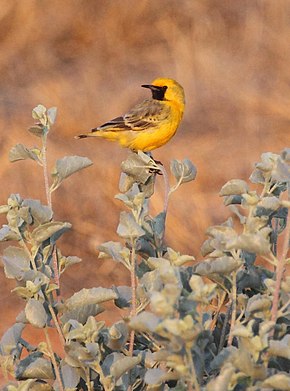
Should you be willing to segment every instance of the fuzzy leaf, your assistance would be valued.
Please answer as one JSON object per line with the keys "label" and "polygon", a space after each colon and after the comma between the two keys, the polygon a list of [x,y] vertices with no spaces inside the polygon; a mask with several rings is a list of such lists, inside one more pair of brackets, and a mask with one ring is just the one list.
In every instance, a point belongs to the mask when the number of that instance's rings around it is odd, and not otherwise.
{"label": "fuzzy leaf", "polygon": [[110,369],[110,375],[114,377],[116,381],[117,380],[123,375],[131,369],[133,368],[141,362],[142,357],[141,355],[136,357],[127,357],[117,353],[112,353],[112,355],[117,355],[117,359],[111,364]]}
{"label": "fuzzy leaf", "polygon": [[163,383],[167,376],[168,372],[166,372],[163,370],[159,368],[151,368],[147,370],[144,377],[144,382],[149,385],[160,385]]}
{"label": "fuzzy leaf", "polygon": [[31,354],[24,359],[19,362],[16,368],[15,374],[17,379],[27,379],[31,378],[36,379],[54,379],[54,375],[51,363],[49,360],[43,358],[40,353],[36,352]]}
{"label": "fuzzy leaf", "polygon": [[76,307],[81,306],[92,304],[99,304],[108,301],[117,299],[118,297],[117,293],[110,289],[99,287],[95,288],[87,289],[84,288],[66,300],[65,304],[70,310]]}
{"label": "fuzzy leaf", "polygon": [[263,388],[269,388],[281,391],[290,391],[290,376],[289,374],[284,372],[280,372],[267,378],[263,383]]}
{"label": "fuzzy leaf", "polygon": [[8,246],[10,247],[4,249],[3,254],[3,261],[5,274],[7,278],[16,278],[18,281],[22,278],[25,272],[30,270],[30,258],[24,249],[18,247],[12,246]]}
{"label": "fuzzy leaf", "polygon": [[95,304],[84,304],[84,305],[72,307],[71,309],[65,309],[62,316],[60,318],[63,324],[64,324],[70,320],[75,320],[82,324],[85,324],[90,316],[95,316],[102,312],[103,312],[103,310],[99,305]]}
{"label": "fuzzy leaf", "polygon": [[135,220],[132,214],[128,212],[122,211],[120,214],[120,221],[117,230],[117,234],[121,237],[128,239],[132,239],[137,238],[145,234],[145,232],[138,224]]}
{"label": "fuzzy leaf", "polygon": [[8,225],[3,225],[1,229],[0,230],[0,242],[2,241],[19,240],[20,238],[18,234],[12,230],[10,228]]}
{"label": "fuzzy leaf", "polygon": [[271,340],[268,352],[269,355],[274,356],[282,357],[287,359],[290,360],[290,334],[286,335],[279,341],[280,340]]}
{"label": "fuzzy leaf", "polygon": [[55,242],[62,234],[71,228],[71,224],[66,222],[61,222],[54,221],[46,223],[45,223],[41,225],[34,229],[31,235],[33,240],[39,244],[40,244],[51,237],[51,240]]}
{"label": "fuzzy leaf", "polygon": [[239,262],[232,257],[224,256],[219,258],[213,259],[208,259],[204,261],[199,263],[193,267],[194,272],[202,276],[209,276],[213,274],[220,274],[222,275],[231,273],[233,271],[238,269],[242,263],[243,262]]}
{"label": "fuzzy leaf", "polygon": [[130,250],[127,248],[122,246],[121,243],[117,242],[110,241],[103,244],[97,247],[100,252],[98,258],[104,258],[110,256],[114,261],[118,262],[122,262],[128,260],[130,256]]}
{"label": "fuzzy leaf", "polygon": [[28,128],[28,131],[34,135],[38,137],[42,137],[43,136],[45,131],[45,127],[40,123],[38,124],[36,124]]}
{"label": "fuzzy leaf", "polygon": [[229,181],[224,185],[223,185],[220,191],[219,195],[222,196],[241,195],[248,192],[249,191],[247,183],[245,181],[238,179],[233,179]]}
{"label": "fuzzy leaf", "polygon": [[[152,175],[150,171],[148,166],[151,166],[152,159],[147,155],[141,152],[137,154],[132,152],[128,156],[126,160],[121,163],[121,168],[122,172],[128,175],[133,181],[138,183],[145,184]],[[121,188],[124,188],[124,184],[120,184],[120,189],[122,192]],[[127,189],[129,190],[131,186]],[[124,182],[124,176],[123,179]]]}
{"label": "fuzzy leaf", "polygon": [[2,355],[7,355],[11,354],[18,344],[21,337],[22,332],[25,326],[25,324],[21,323],[16,323],[5,332],[1,339],[0,344],[0,351]]}
{"label": "fuzzy leaf", "polygon": [[49,125],[53,125],[55,122],[57,114],[57,109],[56,107],[52,107],[48,109],[46,114],[47,116],[47,120],[48,118]]}
{"label": "fuzzy leaf", "polygon": [[42,303],[39,301],[35,299],[31,298],[32,299],[29,299],[25,307],[25,315],[29,323],[33,325],[34,327],[41,328],[45,327],[47,322],[47,315]]}
{"label": "fuzzy leaf", "polygon": [[120,350],[123,348],[127,340],[128,336],[128,328],[124,321],[119,321],[112,325],[108,331],[108,339],[106,343],[106,347],[107,345],[112,351]]}
{"label": "fuzzy leaf", "polygon": [[75,173],[83,169],[92,165],[93,163],[91,160],[86,157],[76,156],[66,156],[56,161],[56,164],[51,174],[54,179],[54,182],[53,187],[55,183],[59,184],[65,179]]}
{"label": "fuzzy leaf", "polygon": [[30,212],[33,218],[33,221],[35,225],[40,225],[48,222],[52,219],[53,213],[50,207],[40,204],[42,203],[38,200],[30,199],[25,199],[22,204],[22,206],[27,207],[29,207]]}
{"label": "fuzzy leaf", "polygon": [[131,318],[129,325],[131,328],[137,331],[142,332],[154,331],[160,322],[160,318],[150,312],[144,311],[139,314]]}
{"label": "fuzzy leaf", "polygon": [[10,162],[14,162],[20,160],[31,159],[35,161],[39,161],[39,155],[40,151],[36,149],[29,149],[22,144],[18,144],[11,148],[11,149],[9,153],[9,158]]}
{"label": "fuzzy leaf", "polygon": [[172,173],[176,179],[177,182],[184,183],[194,180],[196,176],[197,172],[196,168],[193,164],[189,159],[185,159],[181,161],[175,159],[170,162],[170,169]]}
{"label": "fuzzy leaf", "polygon": [[255,233],[244,233],[231,240],[228,241],[227,245],[227,249],[231,250],[232,249],[240,249],[245,251],[262,255],[267,255],[270,251],[270,246],[271,248],[270,242],[268,238],[270,232],[272,228],[266,227]]}

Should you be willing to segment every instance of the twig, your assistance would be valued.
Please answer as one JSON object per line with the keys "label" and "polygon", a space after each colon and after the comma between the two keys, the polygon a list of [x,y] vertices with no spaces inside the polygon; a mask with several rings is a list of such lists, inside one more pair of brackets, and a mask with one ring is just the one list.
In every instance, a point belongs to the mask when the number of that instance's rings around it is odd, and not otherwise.
{"label": "twig", "polygon": [[48,304],[48,307],[52,317],[54,323],[58,333],[62,347],[66,346],[65,345],[65,340],[64,335],[60,327],[57,317],[51,304]]}
{"label": "twig", "polygon": [[[130,269],[131,283],[132,296],[131,303],[131,314],[130,312],[131,317],[132,317],[136,316],[137,312],[136,293],[136,287],[137,289],[136,282],[136,261],[135,244],[135,240],[132,240],[132,246],[130,256],[131,271]],[[130,356],[133,356],[135,334],[135,332],[133,329],[130,334],[129,351]]]}
{"label": "twig", "polygon": [[225,340],[226,332],[227,327],[229,318],[231,313],[232,307],[232,302],[231,302],[225,314],[225,318],[223,324],[220,340],[219,342],[218,353],[221,351],[224,345]]}
{"label": "twig", "polygon": [[232,345],[233,339],[233,332],[235,325],[236,318],[237,304],[237,287],[236,280],[237,272],[235,271],[234,270],[233,275],[232,289],[231,308],[231,322],[229,335],[228,342],[228,346]]}
{"label": "twig", "polygon": [[44,180],[47,203],[50,208],[52,208],[51,192],[50,192],[48,176],[47,157],[46,153],[47,149],[47,133],[45,132],[42,137],[42,158],[43,166]]}
{"label": "twig", "polygon": [[44,332],[46,339],[47,345],[49,350],[50,356],[54,370],[55,374],[59,387],[60,391],[64,391],[64,386],[62,381],[61,376],[58,365],[57,364],[53,350],[49,335],[46,327],[44,328]]}
{"label": "twig", "polygon": [[191,347],[187,347],[186,350],[189,367],[191,374],[191,380],[188,384],[188,391],[191,391],[192,389],[192,385],[194,385],[194,390],[196,391],[200,391],[200,385],[199,385],[197,377],[195,368],[194,363],[192,358]]}
{"label": "twig", "polygon": [[162,174],[164,182],[164,210],[165,214],[167,213],[169,197],[170,189],[169,180],[167,172],[162,164],[159,164],[158,167]]}
{"label": "twig", "polygon": [[[48,206],[52,209],[52,203],[51,192],[49,184],[48,176],[47,155],[47,132],[44,132],[44,133],[42,137],[42,156],[43,170],[45,189],[46,197]],[[56,252],[56,248],[54,248],[52,253],[53,263],[52,267],[54,272],[54,279],[57,286],[59,287],[60,285],[59,277],[58,264]]]}
{"label": "twig", "polygon": [[[281,285],[285,268],[286,261],[289,248],[290,232],[290,214],[288,209],[287,221],[286,222],[286,227],[284,231],[282,247],[281,252],[277,257],[278,263],[277,261],[276,275],[276,279],[275,288],[273,296],[273,302],[271,312],[271,320],[276,323],[278,314],[279,301],[280,295]],[[288,183],[288,200],[290,197],[289,193],[290,191]]]}

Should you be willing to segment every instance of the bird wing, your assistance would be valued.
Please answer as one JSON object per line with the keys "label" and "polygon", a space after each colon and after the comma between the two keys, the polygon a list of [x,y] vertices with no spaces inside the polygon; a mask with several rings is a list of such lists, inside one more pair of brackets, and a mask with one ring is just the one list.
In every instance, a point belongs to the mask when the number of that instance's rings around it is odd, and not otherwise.
{"label": "bird wing", "polygon": [[150,99],[148,99],[137,105],[129,112],[123,116],[114,119],[104,124],[99,127],[92,130],[93,131],[141,131],[149,128],[156,127],[168,117],[170,113],[170,108],[159,101]]}

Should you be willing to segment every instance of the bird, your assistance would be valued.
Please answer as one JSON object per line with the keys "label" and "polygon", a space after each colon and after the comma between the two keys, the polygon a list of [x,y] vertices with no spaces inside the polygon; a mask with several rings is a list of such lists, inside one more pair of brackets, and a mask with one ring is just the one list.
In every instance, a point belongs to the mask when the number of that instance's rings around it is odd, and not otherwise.
{"label": "bird", "polygon": [[143,84],[142,87],[151,90],[152,98],[146,99],[135,106],[124,115],[115,118],[98,127],[94,128],[88,133],[78,135],[74,138],[81,139],[91,137],[98,137],[106,139],[110,141],[116,141],[122,146],[130,149],[135,152],[140,151],[145,152],[149,152],[166,144],[175,134],[183,116],[185,104],[184,88],[176,81],[170,78],[157,78],[150,84]]}

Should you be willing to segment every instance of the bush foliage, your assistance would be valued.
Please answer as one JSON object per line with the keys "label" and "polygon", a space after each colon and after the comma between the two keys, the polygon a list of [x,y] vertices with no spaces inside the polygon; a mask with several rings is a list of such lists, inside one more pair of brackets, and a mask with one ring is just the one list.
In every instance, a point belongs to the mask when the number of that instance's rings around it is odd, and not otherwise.
{"label": "bush foliage", "polygon": [[[30,158],[43,168],[47,205],[42,205],[39,200],[21,198],[19,194],[10,195],[6,204],[0,207],[0,212],[6,215],[7,223],[0,230],[0,240],[16,242],[4,250],[2,259],[6,277],[15,280],[17,286],[12,291],[24,300],[24,310],[17,316],[16,323],[4,333],[0,342],[2,369],[7,379],[5,390],[178,390],[233,391],[290,390],[290,311],[290,278],[285,271],[289,260],[288,256],[290,224],[289,219],[290,150],[286,149],[280,154],[264,153],[250,177],[251,185],[240,179],[231,180],[222,187],[220,195],[234,216],[220,225],[209,227],[206,233],[208,237],[201,249],[204,259],[197,262],[191,255],[183,255],[167,246],[164,240],[169,196],[183,184],[195,179],[196,169],[189,160],[173,160],[170,169],[174,182],[171,187],[166,169],[147,154],[131,152],[121,166],[120,193],[116,196],[124,205],[117,230],[120,242],[109,241],[99,246],[99,258],[110,257],[113,262],[121,263],[131,276],[131,286],[83,288],[65,300],[59,294],[61,275],[69,267],[82,260],[73,255],[63,256],[57,244],[58,239],[71,228],[70,223],[54,220],[51,195],[67,177],[92,164],[88,158],[77,156],[67,156],[57,161],[49,179],[46,161],[47,137],[56,116],[56,109],[39,105],[31,112],[37,123],[28,130],[41,140],[41,147],[31,149],[19,144],[11,149],[9,157],[12,162]],[[157,216],[151,217],[149,201],[153,193],[156,179],[163,178],[165,187],[164,208]],[[101,304],[110,301],[124,312],[124,317],[111,325],[97,318],[104,309]],[[21,337],[27,324],[43,330],[44,340],[35,347]],[[56,353],[48,332],[48,328],[56,328],[62,353]]]}

